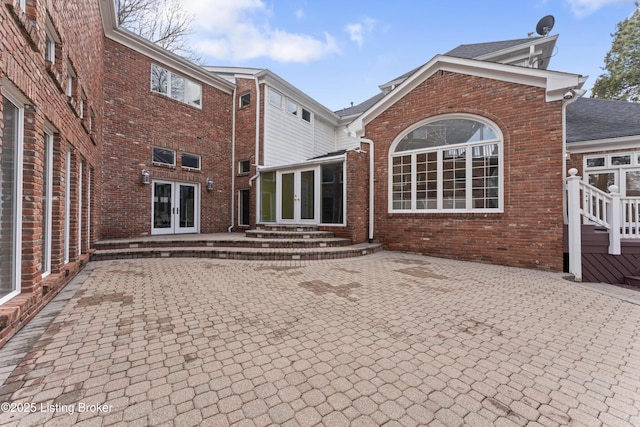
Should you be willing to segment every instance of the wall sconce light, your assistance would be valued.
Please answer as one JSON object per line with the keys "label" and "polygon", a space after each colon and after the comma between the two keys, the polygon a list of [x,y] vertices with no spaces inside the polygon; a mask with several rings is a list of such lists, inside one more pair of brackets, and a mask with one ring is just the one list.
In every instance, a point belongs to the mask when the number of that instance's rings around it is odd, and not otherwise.
{"label": "wall sconce light", "polygon": [[141,181],[143,185],[147,185],[150,184],[150,176],[149,172],[145,169],[144,168],[141,172]]}
{"label": "wall sconce light", "polygon": [[566,160],[570,160],[571,158],[571,153],[570,151],[566,151],[565,154],[565,158]]}
{"label": "wall sconce light", "polygon": [[211,178],[207,178],[206,181],[206,188],[209,192],[213,191],[214,184],[212,179]]}

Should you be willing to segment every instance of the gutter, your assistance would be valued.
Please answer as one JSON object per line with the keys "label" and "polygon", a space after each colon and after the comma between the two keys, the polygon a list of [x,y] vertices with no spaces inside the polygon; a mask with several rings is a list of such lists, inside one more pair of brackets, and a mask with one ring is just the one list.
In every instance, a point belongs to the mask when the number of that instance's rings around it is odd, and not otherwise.
{"label": "gutter", "polygon": [[566,119],[567,113],[567,107],[576,101],[586,93],[586,90],[578,89],[570,89],[565,93],[562,105],[562,168],[563,198],[562,196],[563,220],[564,224],[568,224],[567,197],[567,184],[566,180],[567,176],[567,131]]}

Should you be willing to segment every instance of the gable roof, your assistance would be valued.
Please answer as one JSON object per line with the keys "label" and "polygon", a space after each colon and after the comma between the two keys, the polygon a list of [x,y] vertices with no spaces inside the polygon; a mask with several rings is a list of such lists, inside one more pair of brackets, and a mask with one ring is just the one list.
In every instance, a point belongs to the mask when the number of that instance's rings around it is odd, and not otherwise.
{"label": "gable roof", "polygon": [[580,98],[570,105],[567,109],[566,124],[567,128],[567,142],[592,141],[607,139],[640,136],[640,103],[635,103],[589,98]]}
{"label": "gable roof", "polygon": [[[543,37],[536,37],[471,44],[463,44],[447,52],[444,56],[466,59],[472,59],[507,64],[534,59],[538,69],[547,69],[558,35]],[[382,93],[374,96],[357,105],[334,112],[342,117],[363,113],[377,101],[402,83],[418,70],[424,65],[413,69],[379,86]]]}
{"label": "gable roof", "polygon": [[518,46],[542,39],[544,37],[533,37],[529,38],[509,40],[470,44],[463,44],[445,53],[444,55],[462,58],[473,59],[517,46]]}
{"label": "gable roof", "polygon": [[537,87],[544,88],[547,102],[562,100],[566,91],[570,89],[580,89],[586,80],[586,77],[576,74],[566,73],[476,60],[438,55],[421,67],[405,80],[396,88],[382,97],[363,113],[347,126],[349,132],[361,136],[364,132],[364,126],[383,112],[436,72],[440,70]]}

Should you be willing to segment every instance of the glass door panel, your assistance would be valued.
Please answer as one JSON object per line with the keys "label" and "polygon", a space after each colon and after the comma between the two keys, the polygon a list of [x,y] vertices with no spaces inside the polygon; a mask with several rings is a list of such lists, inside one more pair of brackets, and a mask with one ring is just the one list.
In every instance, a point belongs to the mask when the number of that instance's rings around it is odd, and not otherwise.
{"label": "glass door panel", "polygon": [[281,219],[284,221],[295,221],[295,209],[294,207],[296,199],[295,184],[295,173],[283,173],[281,176]]}
{"label": "glass door panel", "polygon": [[302,171],[300,174],[300,220],[313,220],[315,217],[315,177],[315,171],[311,170],[312,171]]}
{"label": "glass door panel", "polygon": [[276,172],[266,172],[261,174],[260,189],[261,187],[260,199],[261,203],[260,218],[261,222],[276,222]]}
{"label": "glass door panel", "polygon": [[198,220],[199,209],[197,188],[196,184],[178,183],[173,182],[153,181],[153,215],[152,234],[163,234],[194,233],[198,232],[199,218]]}
{"label": "glass door panel", "polygon": [[173,232],[172,221],[172,201],[173,203],[172,193],[173,183],[158,182],[154,182],[153,186],[153,230],[154,234],[169,234]]}

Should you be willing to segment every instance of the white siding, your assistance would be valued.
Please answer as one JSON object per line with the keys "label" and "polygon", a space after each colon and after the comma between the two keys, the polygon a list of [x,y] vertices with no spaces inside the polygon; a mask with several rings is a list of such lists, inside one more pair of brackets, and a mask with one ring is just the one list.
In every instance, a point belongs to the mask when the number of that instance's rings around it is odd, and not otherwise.
{"label": "white siding", "polygon": [[313,127],[314,125],[314,150],[313,157],[320,156],[336,150],[335,138],[336,128],[332,125],[320,120],[314,120]]}
{"label": "white siding", "polygon": [[[299,104],[298,114],[294,115],[286,111],[285,106],[278,108],[269,103],[268,88],[264,103],[265,108],[264,121],[264,166],[275,166],[305,162],[310,159],[336,150],[335,137],[335,127],[321,120],[317,120],[315,114],[309,108]],[[311,124],[301,118],[303,107],[312,112]],[[283,96],[283,102],[286,106],[286,92]]]}
{"label": "white siding", "polygon": [[336,134],[336,150],[346,150],[351,149],[358,148],[360,145],[357,138],[350,137],[347,132],[343,131],[344,127],[343,125],[337,129]]}

